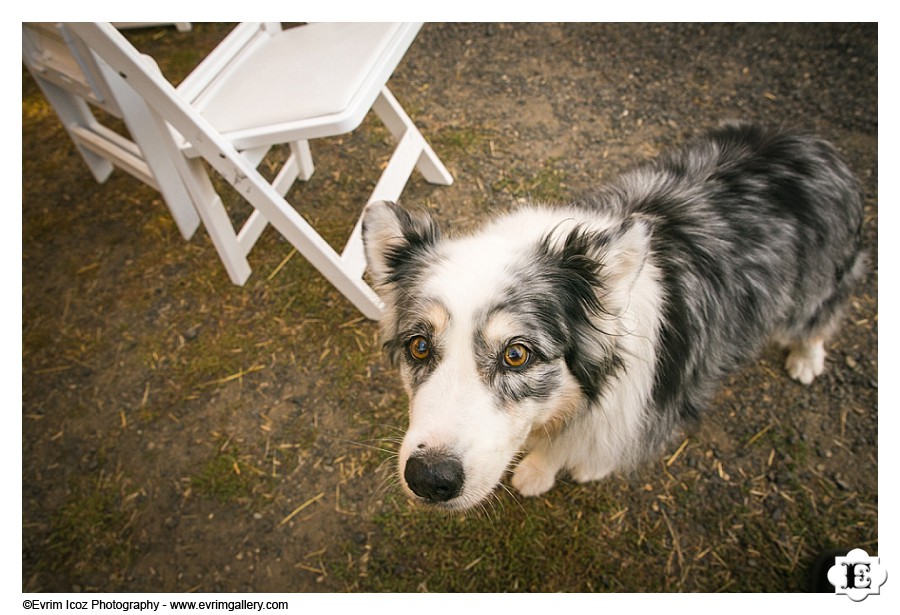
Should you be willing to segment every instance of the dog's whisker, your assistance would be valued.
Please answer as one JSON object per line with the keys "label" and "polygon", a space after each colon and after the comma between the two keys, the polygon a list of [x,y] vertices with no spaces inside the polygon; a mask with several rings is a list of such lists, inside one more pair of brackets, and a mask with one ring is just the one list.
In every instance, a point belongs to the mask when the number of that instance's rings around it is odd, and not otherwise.
{"label": "dog's whisker", "polygon": [[[500,484],[500,488],[508,494],[510,499],[513,501],[524,514],[526,519],[530,524],[532,521],[531,516],[515,492],[502,482]],[[498,495],[497,501],[502,503]]]}

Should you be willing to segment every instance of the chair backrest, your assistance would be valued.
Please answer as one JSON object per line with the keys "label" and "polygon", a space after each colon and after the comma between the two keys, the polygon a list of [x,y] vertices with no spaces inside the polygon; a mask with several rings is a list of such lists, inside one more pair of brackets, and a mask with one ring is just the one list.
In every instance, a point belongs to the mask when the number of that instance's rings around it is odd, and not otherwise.
{"label": "chair backrest", "polygon": [[187,101],[194,105],[211,91],[216,89],[217,80],[232,66],[254,48],[263,44],[275,34],[281,31],[281,24],[277,22],[244,22],[237,25],[216,47],[209,55],[204,58],[176,88],[180,95]]}
{"label": "chair backrest", "polygon": [[76,95],[120,118],[122,114],[94,57],[81,40],[73,36],[66,26],[60,23],[31,23],[22,23],[23,61],[32,73]]}

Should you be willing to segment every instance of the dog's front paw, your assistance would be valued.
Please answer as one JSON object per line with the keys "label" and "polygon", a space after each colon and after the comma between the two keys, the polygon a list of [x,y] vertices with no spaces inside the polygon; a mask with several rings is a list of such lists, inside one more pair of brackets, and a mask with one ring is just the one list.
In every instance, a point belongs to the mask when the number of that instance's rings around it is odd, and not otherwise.
{"label": "dog's front paw", "polygon": [[824,371],[825,357],[824,344],[820,341],[812,344],[799,344],[792,346],[786,359],[785,367],[789,375],[794,379],[806,385],[811,384],[815,377],[820,375]]}
{"label": "dog's front paw", "polygon": [[555,483],[556,470],[547,466],[546,462],[536,454],[532,453],[526,456],[515,469],[511,482],[514,488],[521,494],[527,497],[538,496],[548,491]]}

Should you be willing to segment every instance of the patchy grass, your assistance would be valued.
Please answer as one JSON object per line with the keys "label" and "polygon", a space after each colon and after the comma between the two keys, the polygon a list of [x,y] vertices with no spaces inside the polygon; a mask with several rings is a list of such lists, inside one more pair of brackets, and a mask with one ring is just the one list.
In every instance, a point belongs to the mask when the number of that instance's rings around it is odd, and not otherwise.
{"label": "patchy grass", "polygon": [[[346,561],[331,560],[328,567],[351,590],[388,592],[607,591],[650,592],[804,591],[809,585],[809,566],[818,554],[839,544],[874,544],[878,513],[874,505],[855,503],[861,494],[842,490],[823,477],[812,491],[807,472],[796,465],[807,454],[790,432],[771,428],[750,446],[731,452],[718,452],[693,436],[674,446],[661,463],[636,474],[585,485],[570,484],[564,479],[542,498],[522,498],[503,488],[483,508],[459,516],[437,513],[410,504],[398,488],[388,489],[381,509],[372,517],[378,532],[364,545],[346,545]],[[379,459],[394,463],[387,453]]]}
{"label": "patchy grass", "polygon": [[191,479],[191,485],[200,495],[215,498],[222,503],[237,502],[247,502],[253,494],[252,483],[252,472],[248,464],[243,464],[236,448],[232,448],[227,451],[219,452],[203,466],[198,474]]}
{"label": "patchy grass", "polygon": [[46,545],[53,557],[43,560],[50,572],[101,584],[106,581],[99,572],[109,575],[121,576],[134,557],[134,546],[131,539],[139,492],[128,493],[127,482],[121,474],[112,476],[101,472],[96,475],[88,475],[78,479],[60,507],[50,518],[50,525]]}
{"label": "patchy grass", "polygon": [[503,176],[492,184],[493,190],[507,193],[518,199],[526,199],[531,201],[555,203],[563,202],[567,199],[566,173],[559,160],[551,159],[544,162],[536,172],[515,168],[503,174]]}
{"label": "patchy grass", "polygon": [[604,538],[619,533],[619,528],[605,524],[616,513],[614,500],[600,496],[587,514],[577,506],[584,503],[584,494],[576,493],[568,503],[558,499],[517,502],[510,496],[502,496],[483,512],[463,516],[437,515],[429,511],[411,509],[401,496],[389,501],[387,509],[375,519],[387,533],[384,549],[374,548],[369,566],[370,580],[362,589],[377,591],[478,591],[548,591],[551,587],[563,591],[593,591],[610,588],[612,580],[605,578],[604,571],[620,565],[601,546]]}
{"label": "patchy grass", "polygon": [[472,159],[475,152],[483,153],[485,148],[490,148],[490,142],[495,132],[486,128],[473,125],[464,125],[462,126],[447,126],[436,132],[434,136],[429,138],[433,146],[444,156]]}
{"label": "patchy grass", "polygon": [[[722,523],[721,517],[662,504],[642,512],[629,497],[570,497],[575,487],[565,487],[566,498],[554,497],[544,502],[521,502],[521,509],[508,500],[499,511],[466,517],[438,517],[426,511],[409,511],[403,501],[392,503],[388,513],[375,519],[383,531],[383,548],[372,551],[368,577],[358,583],[361,590],[402,592],[415,591],[540,591],[590,592],[597,591],[801,591],[808,585],[807,567],[822,541],[818,525],[801,521],[796,533],[774,533],[763,511],[734,504],[730,508],[731,523]],[[726,538],[718,542],[702,535],[720,530]]]}

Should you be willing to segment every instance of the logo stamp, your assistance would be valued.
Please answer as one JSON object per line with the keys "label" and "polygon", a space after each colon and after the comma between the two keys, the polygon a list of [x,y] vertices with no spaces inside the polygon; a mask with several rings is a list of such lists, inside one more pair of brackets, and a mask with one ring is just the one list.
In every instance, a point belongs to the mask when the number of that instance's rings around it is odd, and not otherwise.
{"label": "logo stamp", "polygon": [[827,577],[830,583],[834,586],[836,595],[847,595],[852,601],[859,602],[863,600],[868,596],[880,594],[880,588],[887,580],[887,571],[881,566],[879,557],[871,557],[862,549],[852,549],[846,556],[835,556],[835,564],[828,570]]}

